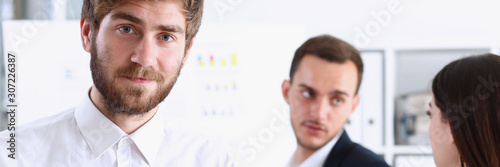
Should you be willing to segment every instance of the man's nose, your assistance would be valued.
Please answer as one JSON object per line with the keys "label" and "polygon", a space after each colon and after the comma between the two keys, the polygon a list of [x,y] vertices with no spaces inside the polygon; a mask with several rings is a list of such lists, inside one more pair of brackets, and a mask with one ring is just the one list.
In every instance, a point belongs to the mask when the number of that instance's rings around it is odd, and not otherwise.
{"label": "man's nose", "polygon": [[156,45],[154,40],[143,38],[138,44],[135,49],[134,53],[131,58],[131,61],[139,64],[145,67],[153,66],[157,64],[157,60],[158,54],[157,50],[158,48]]}
{"label": "man's nose", "polygon": [[321,120],[326,118],[328,114],[331,110],[330,103],[329,105],[329,100],[326,98],[322,98],[316,100],[311,107],[309,114],[311,117],[312,118],[316,120]]}

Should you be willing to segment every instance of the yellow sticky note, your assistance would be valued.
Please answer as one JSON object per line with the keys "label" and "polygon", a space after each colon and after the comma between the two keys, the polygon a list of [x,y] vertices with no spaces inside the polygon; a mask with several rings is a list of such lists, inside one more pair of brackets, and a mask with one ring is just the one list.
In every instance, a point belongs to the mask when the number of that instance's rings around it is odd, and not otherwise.
{"label": "yellow sticky note", "polygon": [[237,64],[237,56],[238,55],[234,54],[232,56],[232,63],[235,67]]}
{"label": "yellow sticky note", "polygon": [[222,66],[226,66],[227,63],[225,59],[223,59],[222,62]]}

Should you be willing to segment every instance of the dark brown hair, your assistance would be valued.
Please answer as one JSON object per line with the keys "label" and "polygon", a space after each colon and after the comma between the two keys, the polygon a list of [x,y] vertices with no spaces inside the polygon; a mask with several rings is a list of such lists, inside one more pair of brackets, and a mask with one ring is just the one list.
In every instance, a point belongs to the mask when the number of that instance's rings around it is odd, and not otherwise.
{"label": "dark brown hair", "polygon": [[452,62],[443,68],[436,76],[433,81],[432,89],[437,107],[442,111],[442,121],[449,123],[453,137],[461,158],[462,164],[472,167],[500,166],[500,57],[489,53],[480,55],[463,58]]}
{"label": "dark brown hair", "polygon": [[357,88],[355,94],[357,94],[361,83],[363,71],[363,63],[358,50],[351,45],[346,42],[332,36],[328,35],[322,35],[320,36],[314,37],[308,40],[297,49],[294,56],[291,67],[290,72],[290,82],[293,82],[293,77],[300,63],[306,54],[314,55],[320,58],[329,62],[344,63],[350,60],[355,64],[358,71],[358,83]]}
{"label": "dark brown hair", "polygon": [[[106,15],[114,8],[122,4],[128,0],[84,0],[82,8],[81,18],[86,19],[90,24],[92,30],[97,33],[91,35],[97,35],[100,23],[104,17]],[[189,49],[190,44],[192,40],[196,35],[198,31],[201,24],[202,15],[203,11],[203,0],[175,0],[181,3],[184,7],[184,14],[186,17],[186,27],[185,40],[186,38],[185,50]],[[161,1],[159,0],[148,0],[151,1]]]}

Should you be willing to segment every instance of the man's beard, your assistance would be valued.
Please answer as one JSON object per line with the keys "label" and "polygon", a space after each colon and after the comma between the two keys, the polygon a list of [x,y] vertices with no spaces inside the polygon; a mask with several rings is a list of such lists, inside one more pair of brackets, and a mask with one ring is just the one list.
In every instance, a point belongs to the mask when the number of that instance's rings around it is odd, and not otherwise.
{"label": "man's beard", "polygon": [[[154,70],[152,67],[143,67],[136,63],[127,66],[121,67],[115,72],[111,76],[107,76],[109,70],[107,64],[110,63],[109,56],[109,50],[106,46],[102,51],[97,49],[95,37],[91,46],[91,69],[93,81],[95,86],[102,95],[106,109],[113,115],[119,113],[123,113],[131,115],[143,115],[154,108],[168,96],[180,73],[181,62],[180,63],[174,76],[169,78],[163,74]],[[149,95],[150,91],[146,87],[126,84],[117,82],[116,80],[121,77],[138,78],[142,78],[154,81],[156,82],[157,86],[152,95]],[[120,85],[126,90],[120,89],[116,86]],[[171,80],[164,85],[165,79]]]}
{"label": "man's beard", "polygon": [[[327,141],[326,139],[324,142],[317,146],[310,144],[305,143],[307,142],[302,141],[302,139],[297,136],[296,139],[298,144],[302,147],[308,150],[316,151],[323,147],[324,146],[336,136],[327,137]],[[302,126],[307,122],[313,123],[321,126],[325,129],[325,133],[329,134],[328,133],[328,130],[325,125],[320,123],[321,122],[315,121],[302,121],[299,126]]]}

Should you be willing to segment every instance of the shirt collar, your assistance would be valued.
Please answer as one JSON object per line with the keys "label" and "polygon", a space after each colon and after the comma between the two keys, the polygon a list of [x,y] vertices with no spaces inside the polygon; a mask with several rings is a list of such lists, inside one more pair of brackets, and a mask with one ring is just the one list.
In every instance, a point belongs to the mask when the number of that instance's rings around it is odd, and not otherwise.
{"label": "shirt collar", "polygon": [[152,165],[152,164],[156,158],[159,149],[162,141],[163,141],[165,133],[164,132],[164,121],[162,113],[159,109],[154,116],[145,124],[129,136],[134,142],[142,153],[146,158],[149,164]]}
{"label": "shirt collar", "polygon": [[129,136],[134,142],[145,157],[150,165],[153,163],[157,155],[161,143],[164,136],[164,121],[161,112],[159,111],[146,123],[132,134],[128,135],[120,128],[99,111],[87,95],[81,103],[75,108],[75,117],[77,125],[90,148],[95,158],[99,157],[101,155],[108,149],[125,136]]}
{"label": "shirt collar", "polygon": [[121,139],[122,137],[128,135],[105,116],[97,109],[90,99],[89,95],[87,95],[80,104],[76,107],[75,112],[75,117],[77,125],[95,158],[99,157],[103,153]]}
{"label": "shirt collar", "polygon": [[290,159],[287,166],[290,167],[294,167],[298,166],[302,167],[315,166],[323,166],[326,160],[329,153],[333,147],[337,142],[342,134],[343,134],[343,130],[341,130],[336,136],[325,145],[316,151],[304,161],[299,165],[296,156],[296,152],[292,157],[292,159]]}

